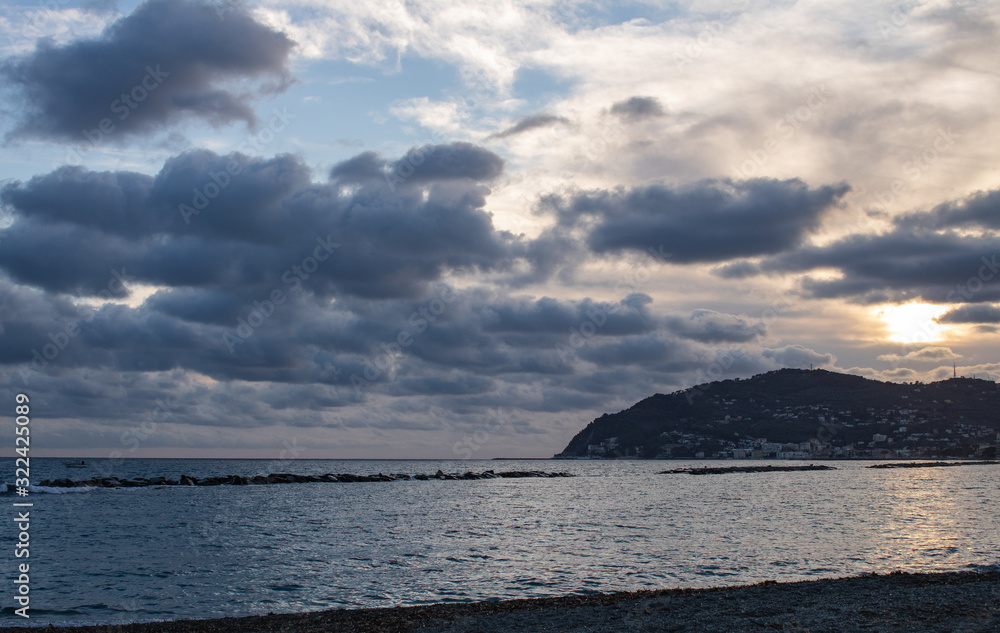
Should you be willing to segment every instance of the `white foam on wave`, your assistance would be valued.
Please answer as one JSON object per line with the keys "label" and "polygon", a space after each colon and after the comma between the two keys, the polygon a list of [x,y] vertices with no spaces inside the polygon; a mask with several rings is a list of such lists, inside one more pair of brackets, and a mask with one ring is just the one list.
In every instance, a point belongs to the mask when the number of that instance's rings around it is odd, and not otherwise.
{"label": "white foam on wave", "polygon": [[26,490],[30,493],[60,494],[89,492],[97,489],[95,487],[91,486],[64,488],[66,487],[53,487],[29,485]]}

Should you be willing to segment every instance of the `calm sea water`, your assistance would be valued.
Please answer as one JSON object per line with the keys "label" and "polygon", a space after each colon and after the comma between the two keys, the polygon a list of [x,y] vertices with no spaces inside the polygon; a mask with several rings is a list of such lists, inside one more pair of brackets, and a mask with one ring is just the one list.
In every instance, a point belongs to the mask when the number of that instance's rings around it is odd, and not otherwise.
{"label": "calm sea water", "polygon": [[[657,475],[656,471],[689,465],[685,462],[591,461],[399,461],[129,460],[112,468],[116,477],[292,473],[420,473],[531,469],[571,471],[576,478],[106,489],[83,492],[31,494],[31,624],[133,621],[556,595],[669,587],[696,587],[843,576],[869,572],[983,569],[1000,566],[1000,534],[996,510],[1000,496],[1000,466],[978,466],[905,470],[866,470],[864,462],[835,463],[840,470],[707,476]],[[7,518],[0,529],[3,577],[15,578],[13,503],[22,499],[3,495]],[[96,461],[89,470],[65,468],[59,460],[32,459],[32,481],[60,477],[81,478],[101,472]],[[15,615],[10,581],[0,595],[0,624],[30,623]],[[3,479],[11,482],[14,460],[3,460]]]}

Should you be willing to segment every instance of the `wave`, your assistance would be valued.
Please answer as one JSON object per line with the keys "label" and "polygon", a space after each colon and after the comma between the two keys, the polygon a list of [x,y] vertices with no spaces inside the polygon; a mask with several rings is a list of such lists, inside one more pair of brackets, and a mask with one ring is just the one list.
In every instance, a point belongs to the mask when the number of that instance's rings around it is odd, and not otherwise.
{"label": "wave", "polygon": [[[26,488],[29,494],[58,494],[81,493],[93,491],[97,487],[89,486],[67,488],[29,485]],[[0,494],[11,495],[15,494],[14,488],[6,483],[0,483]]]}

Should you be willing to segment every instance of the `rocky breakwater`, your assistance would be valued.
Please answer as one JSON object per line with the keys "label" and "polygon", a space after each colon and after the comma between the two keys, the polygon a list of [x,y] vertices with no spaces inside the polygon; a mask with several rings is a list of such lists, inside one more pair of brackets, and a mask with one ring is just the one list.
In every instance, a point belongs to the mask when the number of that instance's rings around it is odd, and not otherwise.
{"label": "rocky breakwater", "polygon": [[956,461],[944,462],[940,461],[934,462],[910,462],[888,463],[878,464],[867,466],[867,468],[876,469],[911,468],[944,467],[951,467],[975,465],[995,465],[1000,464],[1000,462],[991,460],[983,461]]}
{"label": "rocky breakwater", "polygon": [[285,473],[273,473],[268,475],[246,476],[236,475],[199,478],[183,474],[177,479],[162,477],[147,478],[141,477],[126,478],[106,477],[75,481],[67,478],[40,481],[39,486],[68,488],[81,487],[125,488],[159,486],[206,486],[229,485],[258,485],[304,483],[341,483],[386,482],[405,480],[469,480],[511,478],[573,477],[572,473],[562,472],[528,471],[514,471],[496,472],[489,470],[479,473],[470,472],[462,473],[445,473],[439,470],[434,475],[418,474],[412,475],[401,473],[387,475],[380,473],[371,475],[345,474],[302,475]]}
{"label": "rocky breakwater", "polygon": [[772,472],[795,471],[832,470],[838,470],[830,466],[820,465],[811,465],[793,466],[773,466],[769,465],[761,466],[708,467],[686,468],[663,471],[658,474],[680,474],[684,473],[696,475],[739,473],[751,473]]}

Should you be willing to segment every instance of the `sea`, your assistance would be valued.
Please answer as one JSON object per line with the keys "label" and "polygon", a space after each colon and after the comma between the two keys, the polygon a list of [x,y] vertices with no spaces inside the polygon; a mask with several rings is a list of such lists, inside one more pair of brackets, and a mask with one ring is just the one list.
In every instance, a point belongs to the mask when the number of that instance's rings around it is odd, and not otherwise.
{"label": "sea", "polygon": [[[0,526],[0,565],[5,582],[0,593],[0,625],[113,625],[127,622],[505,599],[659,588],[700,587],[827,578],[900,570],[913,572],[1000,569],[1000,467],[994,465],[911,469],[868,469],[863,461],[826,462],[838,470],[711,475],[657,474],[663,470],[689,466],[763,464],[768,462],[521,460],[462,461],[338,460],[205,460],[171,459],[89,460],[87,469],[69,469],[60,460],[31,458],[31,480],[104,476],[128,477],[351,473],[355,474],[535,470],[571,472],[573,478],[542,478],[99,489],[30,488],[27,497],[0,495],[5,508]],[[14,558],[20,532],[13,503],[30,503],[30,558]],[[15,614],[18,565],[29,561],[30,620]],[[14,460],[0,460],[4,482],[13,482]]]}

